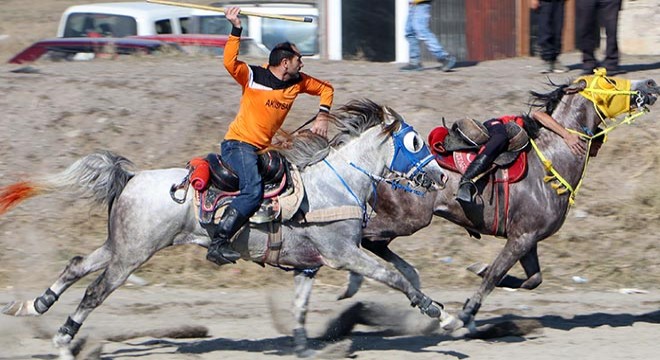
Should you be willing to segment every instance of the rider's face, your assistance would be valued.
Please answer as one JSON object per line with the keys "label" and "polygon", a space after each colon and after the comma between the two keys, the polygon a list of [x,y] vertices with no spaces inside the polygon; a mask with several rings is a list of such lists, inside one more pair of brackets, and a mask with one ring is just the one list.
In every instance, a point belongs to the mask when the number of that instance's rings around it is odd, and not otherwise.
{"label": "rider's face", "polygon": [[293,47],[293,50],[297,52],[294,56],[289,59],[288,58],[287,73],[290,75],[296,75],[300,72],[304,65],[302,59],[302,55],[300,55],[297,49],[298,48]]}

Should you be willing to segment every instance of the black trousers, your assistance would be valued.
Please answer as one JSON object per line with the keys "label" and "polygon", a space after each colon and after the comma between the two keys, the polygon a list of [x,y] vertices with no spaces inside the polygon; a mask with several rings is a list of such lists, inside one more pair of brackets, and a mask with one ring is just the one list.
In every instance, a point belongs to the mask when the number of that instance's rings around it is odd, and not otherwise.
{"label": "black trousers", "polygon": [[508,139],[505,126],[499,119],[491,119],[483,123],[487,130],[490,136],[481,153],[487,157],[489,161],[493,161],[498,156],[508,148]]}
{"label": "black trousers", "polygon": [[600,39],[599,32],[599,23],[605,28],[606,36],[606,45],[605,58],[602,63],[607,69],[612,70],[617,68],[619,63],[619,54],[617,38],[618,18],[619,12],[621,8],[621,0],[580,0],[576,2],[576,22],[577,44],[583,55],[583,69],[588,70],[592,69],[598,66],[598,62],[594,56],[594,52],[598,45]]}
{"label": "black trousers", "polygon": [[564,21],[564,16],[565,0],[555,0],[545,1],[541,0],[539,5],[538,12],[538,44],[540,48],[540,55],[543,60],[548,61],[555,61],[561,52],[562,44],[562,33]]}

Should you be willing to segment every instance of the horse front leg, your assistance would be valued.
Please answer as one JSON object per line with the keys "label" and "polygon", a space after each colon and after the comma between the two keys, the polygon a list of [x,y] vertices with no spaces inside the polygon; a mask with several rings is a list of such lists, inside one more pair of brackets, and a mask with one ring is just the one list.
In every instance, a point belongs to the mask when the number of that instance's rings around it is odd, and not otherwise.
{"label": "horse front leg", "polygon": [[[377,241],[373,241],[363,238],[362,243],[363,248],[367,249],[384,260],[392,264],[415,288],[420,289],[421,287],[421,282],[416,268],[395,253],[388,247],[389,241],[381,240]],[[350,271],[348,284],[345,290],[337,299],[340,300],[352,297],[357,293],[363,281],[363,277],[360,275]]]}
{"label": "horse front leg", "polygon": [[515,239],[508,239],[504,247],[497,256],[491,265],[486,268],[482,273],[483,280],[479,288],[475,294],[466,301],[462,310],[459,315],[460,320],[470,328],[474,328],[474,319],[483,301],[502,280],[515,263],[519,260],[526,254],[530,252],[532,248],[536,246],[536,243],[530,239],[521,238]]}
{"label": "horse front leg", "polygon": [[[525,279],[506,274],[496,286],[514,289],[525,289],[530,290],[534,289],[540,285],[542,281],[542,276],[537,251],[537,246],[534,246],[531,250],[520,259],[520,263],[527,276]],[[483,278],[489,266],[486,264],[477,263],[470,265],[467,269],[470,271]]]}
{"label": "horse front leg", "polygon": [[388,247],[390,241],[368,241],[363,239],[362,246],[384,260],[392,264],[415,288],[420,289],[421,285],[419,274],[415,267],[406,261]]}
{"label": "horse front leg", "polygon": [[332,252],[325,253],[321,251],[324,258],[331,267],[338,269],[344,269],[370,278],[380,282],[404,293],[410,301],[411,306],[419,308],[421,312],[432,318],[438,318],[441,322],[441,326],[445,329],[456,329],[462,327],[463,324],[457,319],[444,310],[443,305],[435,301],[416,288],[405,278],[399,273],[388,269],[362,251],[357,247],[349,249],[346,248],[340,249],[335,248]]}
{"label": "horse front leg", "polygon": [[314,354],[313,350],[309,349],[308,344],[308,339],[305,324],[309,301],[315,276],[318,269],[311,271],[302,271],[296,270],[294,273],[295,297],[293,303],[293,308],[292,312],[297,326],[293,330],[294,351],[298,357],[309,357]]}
{"label": "horse front leg", "polygon": [[110,251],[103,245],[85,257],[77,256],[71,259],[56,281],[40,296],[34,299],[21,301],[13,301],[9,303],[1,310],[3,314],[14,316],[38,316],[43,314],[48,311],[59,298],[63,292],[80,279],[88,274],[99,270],[107,265],[111,257]]}

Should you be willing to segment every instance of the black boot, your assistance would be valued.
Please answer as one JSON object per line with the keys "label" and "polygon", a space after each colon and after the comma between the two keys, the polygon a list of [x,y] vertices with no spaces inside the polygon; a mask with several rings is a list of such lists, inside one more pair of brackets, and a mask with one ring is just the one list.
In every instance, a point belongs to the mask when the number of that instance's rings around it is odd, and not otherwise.
{"label": "black boot", "polygon": [[484,154],[479,154],[470,164],[461,178],[456,196],[456,200],[467,203],[473,202],[477,191],[477,188],[474,179],[484,172],[490,169],[492,162],[492,158]]}
{"label": "black boot", "polygon": [[230,240],[234,235],[248,219],[244,217],[235,209],[229,206],[222,215],[220,222],[216,225],[211,225],[206,228],[212,240],[209,246],[206,259],[220,265],[230,263],[234,263],[241,257],[240,253],[232,249],[230,244]]}

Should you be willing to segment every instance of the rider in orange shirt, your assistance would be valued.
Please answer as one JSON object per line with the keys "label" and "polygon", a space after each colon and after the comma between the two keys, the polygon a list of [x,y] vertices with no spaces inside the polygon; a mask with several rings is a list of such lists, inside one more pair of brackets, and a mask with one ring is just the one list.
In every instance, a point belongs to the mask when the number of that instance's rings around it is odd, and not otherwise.
{"label": "rider in orange shirt", "polygon": [[263,182],[258,170],[258,152],[269,146],[274,135],[281,126],[299,93],[305,93],[321,97],[319,111],[311,128],[312,132],[327,137],[329,114],[333,99],[334,89],[329,83],[314,78],[300,71],[303,66],[301,55],[294,44],[287,42],[276,45],[271,51],[267,67],[250,65],[238,60],[238,55],[242,28],[238,7],[226,7],[225,12],[226,19],[233,25],[232,30],[224,50],[224,66],[232,77],[241,85],[243,93],[238,113],[229,128],[221,145],[221,155],[223,160],[239,178],[240,193],[225,210],[218,225],[209,224],[206,228],[212,240],[207,252],[207,259],[220,265],[236,261],[241,255],[230,247],[229,242],[232,237],[258,208],[263,196]]}

